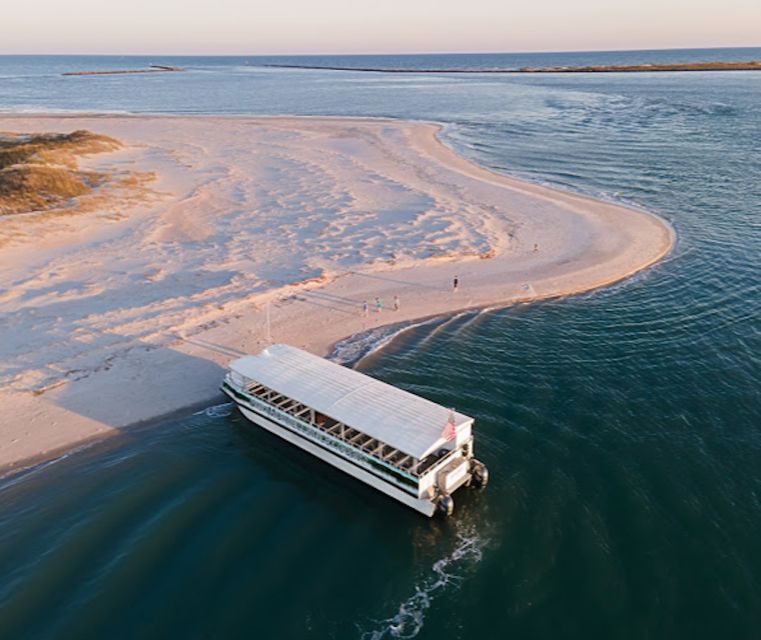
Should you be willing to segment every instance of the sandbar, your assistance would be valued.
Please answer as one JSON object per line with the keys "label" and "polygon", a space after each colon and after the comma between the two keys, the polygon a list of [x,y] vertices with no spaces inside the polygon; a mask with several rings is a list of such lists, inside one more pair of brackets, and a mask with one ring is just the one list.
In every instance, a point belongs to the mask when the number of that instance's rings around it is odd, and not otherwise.
{"label": "sandbar", "polygon": [[155,176],[146,197],[112,199],[98,207],[69,215],[18,215],[0,219],[0,416],[0,476],[80,446],[179,411],[214,403],[227,362],[241,354],[258,352],[270,342],[285,342],[325,356],[340,339],[379,326],[475,308],[493,307],[586,291],[614,283],[657,262],[669,252],[676,238],[670,225],[654,214],[496,174],[462,157],[439,141],[440,124],[389,120],[313,117],[125,116],[95,115],[59,116],[0,115],[0,131],[39,132],[86,130],[121,141],[121,148],[84,159],[84,169],[121,173],[132,170]]}

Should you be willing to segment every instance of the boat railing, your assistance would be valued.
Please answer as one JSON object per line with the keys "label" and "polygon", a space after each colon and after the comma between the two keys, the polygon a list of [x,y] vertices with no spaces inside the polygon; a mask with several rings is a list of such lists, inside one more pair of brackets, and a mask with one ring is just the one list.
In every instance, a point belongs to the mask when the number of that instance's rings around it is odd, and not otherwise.
{"label": "boat railing", "polygon": [[418,472],[421,476],[428,473],[437,472],[447,464],[460,453],[460,448],[454,448],[450,450],[440,450],[420,461],[418,468]]}
{"label": "boat railing", "polygon": [[416,478],[428,470],[441,459],[431,456],[421,461],[365,433],[327,416],[289,397],[279,393],[257,382],[250,382],[245,388],[247,393],[306,423],[310,426],[330,435],[366,455]]}

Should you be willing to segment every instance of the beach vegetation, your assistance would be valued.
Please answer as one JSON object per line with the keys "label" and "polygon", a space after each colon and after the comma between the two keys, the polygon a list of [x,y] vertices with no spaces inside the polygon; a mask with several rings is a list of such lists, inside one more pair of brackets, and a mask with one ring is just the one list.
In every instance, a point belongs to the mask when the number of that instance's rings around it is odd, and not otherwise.
{"label": "beach vegetation", "polygon": [[81,130],[70,133],[12,134],[0,135],[0,215],[7,215],[47,210],[64,206],[79,197],[87,195],[106,181],[108,176],[101,172],[80,170],[77,160],[80,156],[118,149],[120,145],[115,139]]}

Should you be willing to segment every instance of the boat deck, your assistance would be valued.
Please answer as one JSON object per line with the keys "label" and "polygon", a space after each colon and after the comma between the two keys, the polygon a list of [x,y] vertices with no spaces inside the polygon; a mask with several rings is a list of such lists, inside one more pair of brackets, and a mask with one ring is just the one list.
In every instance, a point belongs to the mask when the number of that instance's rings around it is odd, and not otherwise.
{"label": "boat deck", "polygon": [[[258,355],[246,356],[232,362],[229,366],[239,388],[243,388],[254,382],[265,388],[262,393],[271,392],[280,396],[277,400],[282,406],[299,407],[297,413],[306,414],[309,408],[315,411],[313,422],[326,423],[328,430],[339,425],[333,432],[366,450],[372,451],[383,459],[408,469],[441,449],[470,440],[472,418],[366,375],[288,345],[277,344],[266,348]],[[454,438],[446,428],[450,423]],[[357,433],[345,432],[352,427]]]}
{"label": "boat deck", "polygon": [[419,477],[435,464],[443,460],[443,458],[432,455],[421,461],[391,446],[356,429],[322,414],[307,406],[289,397],[279,393],[257,382],[253,382],[245,389],[249,394],[286,413],[362,452],[415,477]]}

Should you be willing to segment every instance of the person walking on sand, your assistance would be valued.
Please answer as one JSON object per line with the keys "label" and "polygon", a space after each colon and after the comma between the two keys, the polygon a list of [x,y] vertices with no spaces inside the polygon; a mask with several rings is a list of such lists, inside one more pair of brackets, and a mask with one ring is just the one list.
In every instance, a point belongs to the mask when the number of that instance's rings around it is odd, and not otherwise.
{"label": "person walking on sand", "polygon": [[369,306],[367,301],[364,301],[363,304],[363,315],[364,317],[368,317],[369,313]]}
{"label": "person walking on sand", "polygon": [[458,277],[459,276],[455,275],[453,281],[453,292],[457,292],[458,291],[459,281]]}
{"label": "person walking on sand", "polygon": [[375,301],[376,312],[380,312],[382,308],[382,303],[380,298],[376,296]]}
{"label": "person walking on sand", "polygon": [[538,252],[538,243],[534,243],[533,251],[536,252]]}
{"label": "person walking on sand", "polygon": [[400,307],[400,300],[398,296],[394,296],[393,301],[393,305],[394,311],[399,311]]}

